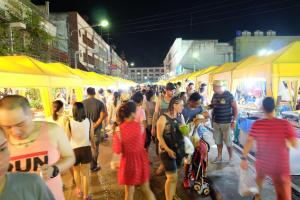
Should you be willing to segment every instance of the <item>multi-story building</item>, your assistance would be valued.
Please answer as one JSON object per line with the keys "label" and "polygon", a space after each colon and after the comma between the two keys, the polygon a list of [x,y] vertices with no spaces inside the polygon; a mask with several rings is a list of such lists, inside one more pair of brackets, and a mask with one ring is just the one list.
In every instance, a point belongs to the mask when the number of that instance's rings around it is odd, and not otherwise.
{"label": "multi-story building", "polygon": [[122,67],[125,67],[125,62],[118,55],[113,48],[105,42],[103,38],[94,30],[92,26],[87,23],[77,12],[69,12],[67,13],[51,13],[51,19],[57,26],[57,37],[61,39],[59,47],[62,49],[68,49],[71,60],[70,59],[71,66],[77,67],[86,70],[90,71],[94,71],[105,74],[109,74],[117,76],[121,76]]}
{"label": "multi-story building", "polygon": [[128,73],[129,79],[138,83],[153,82],[157,82],[159,78],[165,74],[165,68],[163,67],[129,67],[128,69]]}
{"label": "multi-story building", "polygon": [[[0,38],[0,42],[5,44],[11,48],[9,53],[16,54],[24,54],[32,56],[42,60],[52,62],[56,61],[67,62],[68,58],[67,51],[63,51],[59,50],[56,46],[56,40],[55,38],[57,31],[56,25],[52,23],[49,18],[49,3],[47,0],[44,5],[37,6],[30,1],[26,0],[0,0],[0,26],[5,32],[1,32]],[[42,30],[54,39],[48,42],[44,42],[47,40],[44,38],[33,38],[32,30],[38,30],[38,29]],[[38,20],[40,24],[31,23],[30,19]],[[36,50],[38,52],[33,52],[26,50],[29,45],[31,49]],[[34,39],[33,43],[29,42]]]}
{"label": "multi-story building", "polygon": [[167,55],[163,61],[166,73],[171,76],[180,74],[182,73],[194,71],[203,68],[214,65],[220,65],[226,62],[232,62],[233,58],[233,47],[228,43],[219,43],[218,40],[184,40],[181,38],[177,38],[171,47]]}
{"label": "multi-story building", "polygon": [[266,32],[265,33],[259,30],[258,30],[253,33],[252,33],[248,31],[239,31],[237,32],[237,36],[234,40],[234,61],[238,61],[249,56],[258,54],[270,53],[288,45],[290,43],[297,40],[300,40],[300,36],[278,36],[275,31],[270,30]]}

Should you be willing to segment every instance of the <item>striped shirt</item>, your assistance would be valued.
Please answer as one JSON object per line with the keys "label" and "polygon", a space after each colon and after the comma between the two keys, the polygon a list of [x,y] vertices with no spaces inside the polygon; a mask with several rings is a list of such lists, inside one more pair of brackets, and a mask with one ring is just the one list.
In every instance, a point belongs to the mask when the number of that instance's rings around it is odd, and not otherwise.
{"label": "striped shirt", "polygon": [[257,171],[266,175],[274,176],[279,175],[290,175],[289,157],[289,153],[287,145],[286,140],[296,136],[296,132],[292,126],[288,121],[280,119],[274,118],[272,119],[267,119],[257,120],[252,126],[250,132],[250,136],[254,137],[256,141],[257,145],[256,160],[256,165]]}
{"label": "striped shirt", "polygon": [[232,105],[231,105],[234,100],[234,98],[232,94],[228,91],[226,91],[222,94],[220,94],[214,93],[214,94],[212,98],[213,111],[212,113],[213,121],[220,124],[224,124],[231,123],[233,118],[233,112]]}

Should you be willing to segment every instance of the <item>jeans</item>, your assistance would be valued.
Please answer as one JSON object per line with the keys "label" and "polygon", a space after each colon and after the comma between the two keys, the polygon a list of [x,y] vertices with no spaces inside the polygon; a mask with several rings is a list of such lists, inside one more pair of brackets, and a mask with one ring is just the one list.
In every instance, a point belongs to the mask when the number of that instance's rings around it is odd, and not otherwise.
{"label": "jeans", "polygon": [[98,128],[96,130],[95,128],[94,137],[94,141],[96,148],[93,152],[92,150],[92,156],[91,167],[90,165],[91,170],[97,167],[98,165],[99,148],[100,147],[101,133],[100,135],[101,130],[102,129]]}

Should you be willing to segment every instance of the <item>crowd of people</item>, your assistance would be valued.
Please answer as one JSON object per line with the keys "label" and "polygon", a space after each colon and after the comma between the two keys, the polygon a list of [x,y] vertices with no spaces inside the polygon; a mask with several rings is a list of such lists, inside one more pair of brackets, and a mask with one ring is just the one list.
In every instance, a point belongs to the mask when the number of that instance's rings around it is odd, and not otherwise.
{"label": "crowd of people", "polygon": [[[178,179],[178,173],[184,165],[183,188],[190,188],[189,175],[191,161],[185,150],[184,136],[180,127],[192,124],[199,138],[203,136],[202,128],[197,129],[199,124],[212,124],[213,130],[213,136],[218,149],[218,156],[213,159],[213,163],[217,164],[223,161],[223,143],[227,147],[230,163],[232,160],[233,130],[236,124],[238,113],[237,105],[233,95],[225,90],[221,81],[214,81],[213,86],[214,95],[210,104],[206,94],[207,86],[204,82],[196,91],[194,82],[189,82],[185,85],[179,82],[175,84],[169,83],[164,87],[150,86],[131,88],[127,91],[118,90],[114,91],[100,89],[97,93],[94,88],[87,88],[87,98],[81,102],[73,101],[72,110],[68,115],[64,108],[64,102],[58,99],[53,102],[53,113],[51,119],[47,121],[35,121],[28,101],[25,97],[17,95],[6,95],[0,101],[0,199],[38,199],[42,200],[53,199],[64,200],[63,183],[60,173],[70,172],[76,188],[76,197],[91,200],[90,187],[90,172],[96,172],[100,170],[99,159],[101,152],[99,148],[101,140],[112,138],[112,149],[114,153],[121,155],[118,168],[118,183],[125,186],[125,200],[133,200],[136,187],[139,186],[144,199],[154,200],[156,198],[150,187],[150,166],[152,162],[149,158],[149,147],[152,141],[155,145],[156,153],[160,160],[160,165],[154,174],[158,175],[165,174],[166,178],[165,187],[165,196],[166,200],[180,199],[176,192]],[[288,155],[285,140],[289,141],[291,146],[297,147],[295,131],[287,121],[276,119],[273,114],[275,107],[274,100],[269,97],[263,100],[262,105],[266,115],[266,119],[257,121],[253,126],[243,153],[241,168],[248,169],[247,156],[254,140],[258,142],[257,163],[257,182],[261,189],[264,176],[271,176],[274,182],[278,200],[291,200]],[[279,168],[269,165],[276,162],[281,164]],[[273,129],[274,123],[277,127],[275,133],[269,136]],[[269,155],[270,149],[278,154]],[[259,199],[260,195],[256,193],[255,199]],[[273,138],[266,142],[266,137]]]}

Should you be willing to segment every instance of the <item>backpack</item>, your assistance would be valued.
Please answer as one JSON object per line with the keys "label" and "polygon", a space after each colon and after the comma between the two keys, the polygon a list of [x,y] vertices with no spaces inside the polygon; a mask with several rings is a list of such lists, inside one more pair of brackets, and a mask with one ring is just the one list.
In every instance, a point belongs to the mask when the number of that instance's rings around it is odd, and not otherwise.
{"label": "backpack", "polygon": [[185,151],[184,138],[179,129],[178,122],[176,125],[175,121],[177,121],[177,119],[173,119],[168,116],[169,115],[163,114],[166,118],[171,127],[171,131],[170,134],[164,134],[164,138],[165,142],[171,150],[172,149],[176,154],[176,158],[178,159],[182,159],[185,155]]}

